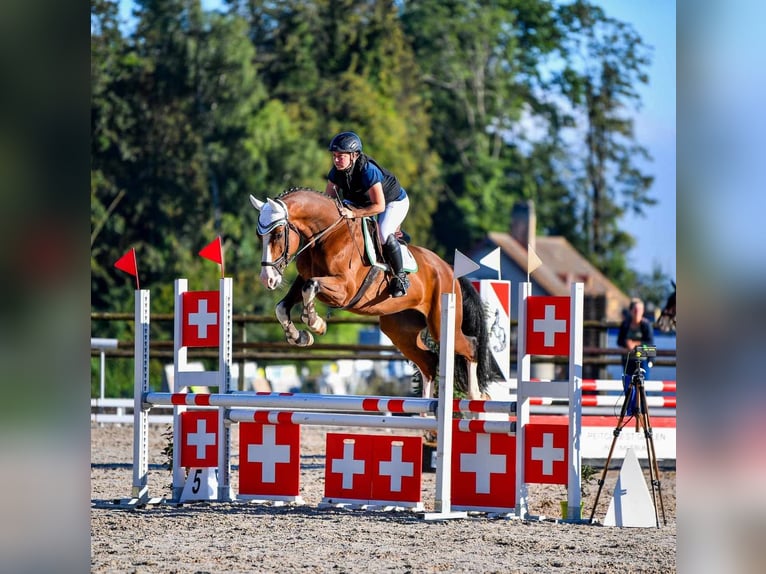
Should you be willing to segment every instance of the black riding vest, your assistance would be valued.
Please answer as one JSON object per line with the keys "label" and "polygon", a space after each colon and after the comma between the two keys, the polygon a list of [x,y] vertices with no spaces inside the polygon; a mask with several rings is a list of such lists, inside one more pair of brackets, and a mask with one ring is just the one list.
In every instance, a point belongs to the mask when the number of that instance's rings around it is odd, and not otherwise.
{"label": "black riding vest", "polygon": [[340,171],[333,167],[327,177],[339,188],[342,198],[351,202],[358,207],[364,207],[372,204],[367,189],[364,185],[362,175],[369,162],[379,168],[383,175],[382,185],[386,204],[396,200],[401,194],[401,187],[397,178],[390,171],[380,166],[373,158],[361,153],[350,170]]}

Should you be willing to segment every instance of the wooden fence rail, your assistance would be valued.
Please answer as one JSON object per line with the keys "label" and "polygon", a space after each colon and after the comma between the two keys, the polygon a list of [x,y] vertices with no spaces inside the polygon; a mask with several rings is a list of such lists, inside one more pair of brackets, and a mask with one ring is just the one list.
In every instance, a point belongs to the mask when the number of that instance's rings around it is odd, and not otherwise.
{"label": "wooden fence rail", "polygon": [[[330,361],[346,359],[405,361],[405,357],[392,345],[339,344],[318,342],[310,347],[296,347],[283,341],[257,341],[235,340],[233,344],[233,360],[238,362],[245,361],[270,361],[279,362],[302,361]],[[620,365],[624,363],[625,349],[619,348],[583,347],[583,364],[597,366]],[[245,327],[249,324],[277,324],[275,317],[270,315],[235,314],[233,318],[235,334],[239,333],[241,339],[245,339]],[[135,344],[130,340],[118,341],[116,348],[108,349],[91,349],[91,356],[102,356],[120,358],[133,358]],[[167,340],[151,340],[150,345],[152,358],[173,360],[172,326],[169,326]],[[91,326],[101,322],[133,322],[134,317],[132,313],[91,312]],[[328,324],[378,325],[378,317],[327,317]],[[653,362],[655,366],[676,367],[676,351],[657,349],[657,356]],[[189,359],[218,358],[218,352],[214,349],[188,349]],[[619,326],[615,323],[594,321],[584,321],[584,328],[602,331]],[[567,357],[550,357],[534,356],[531,361],[538,362],[568,364]],[[173,313],[156,313],[151,315],[152,325],[161,322],[173,322]],[[513,320],[511,327],[513,341],[517,322]],[[516,357],[516,348],[512,345],[510,351],[512,357]]]}

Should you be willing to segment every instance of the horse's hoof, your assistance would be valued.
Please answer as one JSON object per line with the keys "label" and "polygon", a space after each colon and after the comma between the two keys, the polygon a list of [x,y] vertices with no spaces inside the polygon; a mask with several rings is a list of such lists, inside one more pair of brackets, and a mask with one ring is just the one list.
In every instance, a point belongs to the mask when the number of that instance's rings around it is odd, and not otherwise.
{"label": "horse's hoof", "polygon": [[301,331],[299,340],[297,344],[299,346],[304,347],[308,346],[313,345],[314,341],[313,335],[309,332]]}
{"label": "horse's hoof", "polygon": [[286,340],[289,344],[301,347],[304,347],[312,345],[314,341],[313,337],[310,332],[303,331],[299,331],[298,337],[292,338],[286,335]]}
{"label": "horse's hoof", "polygon": [[326,331],[327,326],[325,321],[320,317],[316,316],[314,322],[309,322],[309,317],[303,317],[302,315],[302,320],[313,333],[320,335],[324,335]]}
{"label": "horse's hoof", "polygon": [[319,335],[325,335],[327,326],[325,321],[320,318],[311,328],[313,332]]}

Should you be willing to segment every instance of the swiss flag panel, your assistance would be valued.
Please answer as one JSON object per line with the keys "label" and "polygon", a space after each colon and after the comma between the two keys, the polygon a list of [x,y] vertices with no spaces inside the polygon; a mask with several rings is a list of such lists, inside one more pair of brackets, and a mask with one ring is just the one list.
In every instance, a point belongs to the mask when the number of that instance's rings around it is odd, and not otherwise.
{"label": "swiss flag panel", "polygon": [[570,297],[547,297],[537,296],[527,298],[527,319],[526,323],[527,337],[526,353],[530,355],[569,355],[570,349]]}
{"label": "swiss flag panel", "polygon": [[325,497],[339,499],[371,500],[372,476],[374,472],[372,461],[373,441],[374,436],[328,433],[326,441],[325,490]]}
{"label": "swiss flag panel", "polygon": [[513,508],[515,504],[515,464],[516,441],[514,436],[499,434],[490,434],[458,431],[457,425],[459,421],[454,420],[453,427],[452,480],[451,494],[452,504],[458,506],[497,508]]}
{"label": "swiss flag panel", "polygon": [[218,410],[202,410],[200,411],[189,411],[181,413],[180,417],[181,443],[181,466],[201,468],[218,466],[217,453],[218,439],[217,435],[218,429]]}
{"label": "swiss flag panel", "polygon": [[372,478],[372,500],[379,501],[404,502],[412,502],[416,503],[421,501],[422,441],[421,437],[397,437],[377,435],[369,437],[373,439],[372,460],[374,474]]}
{"label": "swiss flag panel", "polygon": [[568,463],[569,457],[568,446],[569,426],[561,424],[527,424],[525,428],[525,483],[568,484]]}
{"label": "swiss flag panel", "polygon": [[290,496],[298,496],[300,488],[300,426],[292,423],[269,424],[253,422],[255,423],[240,423],[239,453],[240,459],[239,471],[240,475],[240,494],[255,495]]}
{"label": "swiss flag panel", "polygon": [[196,291],[182,293],[182,346],[189,347],[219,347],[220,304],[219,291]]}

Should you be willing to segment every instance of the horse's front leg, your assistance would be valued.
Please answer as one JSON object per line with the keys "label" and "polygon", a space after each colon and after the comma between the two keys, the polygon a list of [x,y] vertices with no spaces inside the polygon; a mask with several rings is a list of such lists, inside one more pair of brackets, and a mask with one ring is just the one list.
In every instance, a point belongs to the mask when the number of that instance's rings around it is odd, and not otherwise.
{"label": "horse's front leg", "polygon": [[303,308],[301,316],[301,320],[307,325],[310,330],[322,336],[326,331],[326,322],[317,314],[315,304],[315,299],[320,290],[320,283],[314,279],[307,280],[302,288]]}
{"label": "horse's front leg", "polygon": [[287,294],[283,299],[279,301],[276,307],[276,316],[285,333],[286,341],[291,344],[303,347],[312,345],[314,341],[313,337],[310,332],[303,331],[299,331],[295,326],[290,317],[291,311],[301,292],[304,282],[299,276],[289,289]]}

